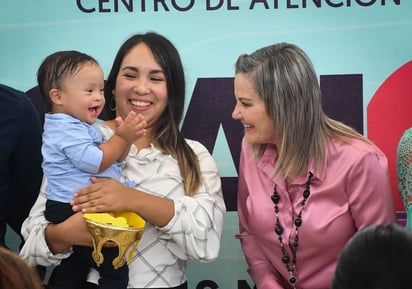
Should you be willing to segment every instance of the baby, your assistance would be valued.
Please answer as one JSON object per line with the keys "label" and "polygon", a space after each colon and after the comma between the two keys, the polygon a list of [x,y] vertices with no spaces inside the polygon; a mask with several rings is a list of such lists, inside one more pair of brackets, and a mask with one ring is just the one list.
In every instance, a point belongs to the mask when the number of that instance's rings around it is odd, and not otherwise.
{"label": "baby", "polygon": [[[42,151],[43,159],[43,169],[47,182],[45,192],[47,199],[45,214],[46,219],[53,223],[62,222],[74,213],[69,202],[72,198],[75,191],[90,184],[90,176],[120,179],[121,166],[120,162],[126,157],[130,149],[130,145],[145,134],[146,123],[143,117],[131,111],[125,119],[117,118],[115,134],[106,141],[96,123],[105,103],[104,92],[104,76],[103,71],[97,61],[89,55],[76,51],[60,51],[47,56],[40,66],[37,73],[38,86],[44,99],[50,110],[45,116]],[[49,281],[49,287],[54,288],[81,288],[91,267],[95,268],[100,272],[99,288],[103,289],[122,288],[127,288],[128,282],[128,266],[125,265],[118,269],[114,269],[111,262],[118,254],[118,248],[103,248],[104,262],[98,268],[92,258],[92,247],[74,246],[72,255],[63,261],[54,270]]]}

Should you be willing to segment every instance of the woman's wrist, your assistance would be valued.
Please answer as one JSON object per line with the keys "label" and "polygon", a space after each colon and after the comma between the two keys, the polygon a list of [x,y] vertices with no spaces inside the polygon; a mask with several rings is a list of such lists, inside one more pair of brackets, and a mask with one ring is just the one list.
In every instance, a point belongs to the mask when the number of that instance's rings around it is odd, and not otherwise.
{"label": "woman's wrist", "polygon": [[45,229],[45,240],[50,251],[54,254],[65,253],[71,251],[71,245],[64,239],[67,238],[69,234],[65,234],[60,232],[62,230],[59,230],[59,226],[62,226],[62,223],[58,224],[48,224]]}
{"label": "woman's wrist", "polygon": [[88,229],[82,213],[76,213],[64,221],[60,223],[56,224],[50,224],[46,227],[45,232],[45,239],[48,246],[50,250],[53,254],[64,253],[70,252],[73,245],[82,246],[87,246],[92,247],[93,245],[92,237]]}

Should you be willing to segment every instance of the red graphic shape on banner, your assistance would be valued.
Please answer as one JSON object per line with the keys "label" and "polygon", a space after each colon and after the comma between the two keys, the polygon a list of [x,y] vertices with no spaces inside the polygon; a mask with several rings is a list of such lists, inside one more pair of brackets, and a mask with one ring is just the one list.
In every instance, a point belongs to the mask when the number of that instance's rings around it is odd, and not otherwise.
{"label": "red graphic shape on banner", "polygon": [[405,130],[412,126],[412,61],[410,61],[399,68],[386,79],[378,89],[372,98],[367,108],[367,115],[368,137],[371,140],[385,153],[388,158],[392,190],[394,195],[396,211],[404,211],[403,204],[397,186],[397,166],[396,162],[397,154],[397,147],[400,139]]}

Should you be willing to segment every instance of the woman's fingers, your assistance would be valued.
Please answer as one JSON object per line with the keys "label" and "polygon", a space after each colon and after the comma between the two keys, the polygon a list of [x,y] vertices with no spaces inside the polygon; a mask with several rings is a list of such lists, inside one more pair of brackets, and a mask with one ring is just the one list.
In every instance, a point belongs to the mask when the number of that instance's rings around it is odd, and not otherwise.
{"label": "woman's fingers", "polygon": [[80,211],[84,213],[107,212],[117,212],[130,210],[131,205],[130,202],[133,198],[135,190],[127,187],[116,180],[110,179],[92,178],[93,184],[76,192],[71,202],[73,210],[77,212]]}
{"label": "woman's fingers", "polygon": [[118,181],[112,179],[92,178],[93,184],[76,192],[72,201],[71,202],[72,207],[74,211],[91,212],[102,212],[113,211],[113,203],[116,203],[115,200],[119,201],[119,196],[113,192],[117,192],[119,185],[122,186]]}
{"label": "woman's fingers", "polygon": [[97,186],[94,190],[90,185],[88,188],[82,189],[74,194],[74,198],[70,202],[74,211],[83,211],[92,212],[94,207],[99,204],[99,194],[100,188],[98,187]]}
{"label": "woman's fingers", "polygon": [[[72,209],[77,212],[77,211],[81,211],[84,213],[104,212],[109,210],[102,199],[100,198],[95,198],[91,200],[87,200],[87,196],[82,196],[74,198],[71,203],[72,205]],[[81,198],[86,198],[85,200]]]}

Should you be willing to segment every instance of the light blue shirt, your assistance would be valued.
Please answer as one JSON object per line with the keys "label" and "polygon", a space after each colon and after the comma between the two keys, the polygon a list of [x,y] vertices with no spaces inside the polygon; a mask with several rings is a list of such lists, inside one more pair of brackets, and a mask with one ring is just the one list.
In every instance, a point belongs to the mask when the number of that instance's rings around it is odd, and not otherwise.
{"label": "light blue shirt", "polygon": [[42,151],[43,159],[43,170],[48,180],[48,184],[45,190],[47,198],[53,200],[68,203],[72,198],[74,192],[89,185],[91,176],[111,178],[119,180],[120,178],[121,168],[120,164],[116,162],[107,169],[99,174],[98,172],[103,156],[103,151],[98,148],[99,145],[106,141],[98,126],[94,124],[90,125],[68,115],[60,113],[52,114],[48,112],[45,116]]}

